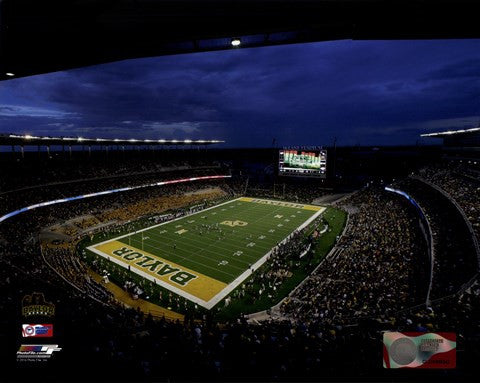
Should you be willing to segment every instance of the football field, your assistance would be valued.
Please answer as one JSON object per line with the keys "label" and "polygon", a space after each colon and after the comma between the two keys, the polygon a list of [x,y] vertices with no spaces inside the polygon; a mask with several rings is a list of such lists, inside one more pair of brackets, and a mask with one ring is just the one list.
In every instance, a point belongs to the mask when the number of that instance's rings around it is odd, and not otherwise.
{"label": "football field", "polygon": [[238,286],[266,261],[271,251],[297,229],[305,227],[324,211],[323,207],[243,197],[189,215],[89,246],[87,249],[204,307],[210,309]]}

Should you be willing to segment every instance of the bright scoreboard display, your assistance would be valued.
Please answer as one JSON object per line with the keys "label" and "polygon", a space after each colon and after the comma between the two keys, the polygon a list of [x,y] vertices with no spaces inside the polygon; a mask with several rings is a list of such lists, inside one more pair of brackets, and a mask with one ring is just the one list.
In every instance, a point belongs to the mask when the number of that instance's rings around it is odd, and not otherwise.
{"label": "bright scoreboard display", "polygon": [[279,151],[279,175],[307,176],[326,177],[326,172],[327,154],[326,150],[294,150],[287,149]]}

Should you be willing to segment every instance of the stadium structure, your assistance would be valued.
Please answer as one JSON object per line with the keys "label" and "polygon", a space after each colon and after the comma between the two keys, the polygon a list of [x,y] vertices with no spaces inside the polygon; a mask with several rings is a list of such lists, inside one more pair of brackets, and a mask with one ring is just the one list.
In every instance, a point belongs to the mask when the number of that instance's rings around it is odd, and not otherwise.
{"label": "stadium structure", "polygon": [[[444,139],[443,144],[393,147],[224,148],[221,136],[214,140],[154,139],[21,135],[3,132],[0,138],[0,305],[2,312],[0,328],[2,371],[7,380],[130,380],[134,381],[237,380],[371,380],[474,381],[479,353],[480,169],[478,128],[424,134]],[[395,2],[396,15],[389,18],[385,1],[301,1],[293,14],[291,2],[206,3],[149,1],[98,2],[6,1],[0,3],[2,30],[0,60],[1,80],[129,58],[346,38],[405,38],[478,37],[472,1],[438,2],[439,19],[425,19],[434,2]],[[57,34],[71,37],[73,44],[60,54]],[[230,14],[238,12],[252,21],[248,27]],[[415,376],[407,366],[425,369]],[[423,353],[417,353],[417,340]]]}
{"label": "stadium structure", "polygon": [[[49,362],[51,376],[73,369],[77,357],[97,369],[109,358],[90,351],[92,346],[126,355],[109,361],[111,368],[132,380],[149,373],[135,368],[140,360],[147,360],[155,376],[170,376],[176,379],[189,379],[191,371],[181,371],[187,346],[196,362],[190,366],[199,377],[252,376],[230,363],[233,359],[249,364],[262,360],[253,371],[266,378],[278,367],[268,354],[294,342],[317,348],[321,359],[310,360],[310,351],[301,355],[284,354],[290,362],[287,376],[334,376],[340,364],[326,357],[331,352],[349,353],[337,340],[342,337],[362,351],[356,372],[378,371],[376,365],[381,358],[378,347],[383,331],[452,331],[462,335],[469,354],[458,352],[466,362],[475,357],[476,301],[479,263],[478,162],[446,158],[444,146],[320,148],[316,152],[328,153],[326,175],[283,174],[279,169],[287,163],[281,149],[231,149],[195,147],[153,149],[150,144],[140,151],[135,145],[64,152],[59,144],[38,151],[39,141],[31,141],[35,150],[17,150],[31,138],[23,138],[0,153],[3,170],[0,226],[4,301],[7,345],[14,348],[18,341],[14,328],[19,319],[14,305],[39,292],[57,309],[55,316],[46,318],[38,313],[26,318],[31,323],[47,320],[53,326],[55,343],[63,352]],[[311,147],[292,162],[312,171]],[[18,366],[9,371],[24,377],[37,371],[32,367]],[[221,371],[210,371],[212,361],[202,353],[207,351],[223,366]],[[121,376],[116,372],[100,372],[98,377]],[[307,374],[296,369],[305,362],[310,367]],[[329,163],[335,155],[336,167],[334,175]],[[137,353],[145,346],[149,351],[139,358]],[[267,337],[285,337],[280,343]],[[461,371],[468,378],[468,368]]]}

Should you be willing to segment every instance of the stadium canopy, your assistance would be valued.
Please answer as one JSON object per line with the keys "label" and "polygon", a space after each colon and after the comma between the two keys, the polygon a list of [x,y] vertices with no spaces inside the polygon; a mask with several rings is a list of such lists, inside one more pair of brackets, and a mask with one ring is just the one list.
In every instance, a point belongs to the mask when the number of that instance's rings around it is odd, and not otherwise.
{"label": "stadium canopy", "polygon": [[133,58],[274,45],[344,39],[425,39],[454,38],[479,38],[477,0],[240,0],[74,0],[1,0],[0,5],[0,80],[15,78]]}
{"label": "stadium canopy", "polygon": [[62,146],[66,145],[69,146],[110,146],[108,145],[129,146],[151,146],[190,145],[202,145],[200,146],[222,143],[226,142],[221,140],[202,140],[150,139],[145,139],[95,138],[73,137],[62,137],[40,136],[9,134],[0,134],[0,146],[55,146],[55,145]]}
{"label": "stadium canopy", "polygon": [[437,132],[425,134],[421,134],[421,137],[434,138],[439,138],[443,139],[444,146],[465,147],[480,147],[480,126],[475,128],[465,129]]}

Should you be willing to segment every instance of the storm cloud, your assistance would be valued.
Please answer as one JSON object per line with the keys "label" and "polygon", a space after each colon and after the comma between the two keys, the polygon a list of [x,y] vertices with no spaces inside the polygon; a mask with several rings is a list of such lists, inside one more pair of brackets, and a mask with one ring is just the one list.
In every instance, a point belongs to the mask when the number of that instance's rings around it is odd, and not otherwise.
{"label": "storm cloud", "polygon": [[480,121],[480,40],[438,40],[434,41],[338,41],[203,53],[131,60],[0,82],[0,132],[93,137],[204,139],[225,139],[228,146],[270,146],[274,138],[279,145],[329,145],[336,136],[339,145],[370,144],[414,144],[423,132],[477,126]]}

